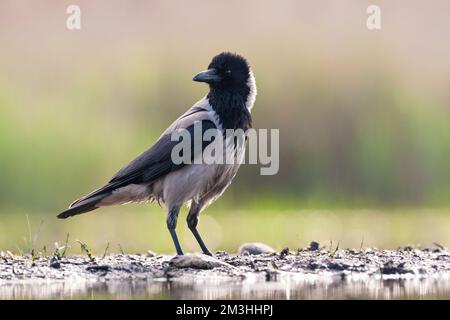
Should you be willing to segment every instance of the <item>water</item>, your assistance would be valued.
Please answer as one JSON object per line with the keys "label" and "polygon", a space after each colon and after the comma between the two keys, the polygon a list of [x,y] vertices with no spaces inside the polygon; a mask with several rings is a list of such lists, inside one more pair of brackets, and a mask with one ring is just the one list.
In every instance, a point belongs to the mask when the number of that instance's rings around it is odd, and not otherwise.
{"label": "water", "polygon": [[358,277],[344,278],[337,276],[303,276],[299,277],[288,277],[274,281],[248,280],[243,281],[186,279],[186,280],[136,281],[128,280],[112,281],[48,280],[10,281],[0,282],[0,299],[450,299],[450,276],[439,276],[424,278],[394,279]]}

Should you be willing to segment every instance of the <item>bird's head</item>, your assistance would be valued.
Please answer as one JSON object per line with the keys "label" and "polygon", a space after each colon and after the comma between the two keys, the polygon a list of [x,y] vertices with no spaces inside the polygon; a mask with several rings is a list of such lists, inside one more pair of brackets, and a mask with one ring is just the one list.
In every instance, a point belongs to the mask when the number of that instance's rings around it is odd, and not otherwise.
{"label": "bird's head", "polygon": [[237,54],[227,52],[223,52],[215,56],[209,65],[207,70],[201,72],[194,76],[193,81],[208,83],[211,89],[214,90],[226,91],[234,93],[240,93],[248,96],[252,91],[256,91],[253,74],[252,73],[250,67],[245,59],[241,56]]}

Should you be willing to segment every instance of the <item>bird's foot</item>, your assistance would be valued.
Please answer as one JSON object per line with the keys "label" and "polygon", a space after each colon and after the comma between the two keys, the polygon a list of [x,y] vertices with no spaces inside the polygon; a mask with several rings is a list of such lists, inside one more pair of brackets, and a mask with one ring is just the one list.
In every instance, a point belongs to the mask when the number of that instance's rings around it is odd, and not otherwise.
{"label": "bird's foot", "polygon": [[204,253],[202,254],[207,255],[213,257],[214,255],[208,250],[206,250],[202,252]]}

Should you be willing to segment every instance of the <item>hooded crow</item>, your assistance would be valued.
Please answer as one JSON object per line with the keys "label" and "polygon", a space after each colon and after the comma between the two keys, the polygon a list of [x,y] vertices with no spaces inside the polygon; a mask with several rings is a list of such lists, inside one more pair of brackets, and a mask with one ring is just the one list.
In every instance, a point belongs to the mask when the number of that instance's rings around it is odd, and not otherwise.
{"label": "hooded crow", "polygon": [[[205,254],[211,255],[197,230],[198,217],[200,212],[215,201],[230,184],[237,172],[242,161],[242,157],[233,163],[175,163],[172,158],[172,150],[179,143],[172,138],[172,134],[181,129],[193,134],[196,125],[201,124],[202,133],[211,128],[220,133],[224,152],[233,149],[234,155],[243,153],[246,144],[237,144],[235,138],[231,145],[225,142],[228,129],[245,131],[252,126],[251,110],[256,99],[256,86],[253,74],[246,60],[238,54],[224,52],[214,57],[206,70],[196,74],[192,81],[203,82],[209,84],[209,93],[170,125],[153,145],[116,173],[107,184],[72,203],[68,209],[57,216],[62,219],[94,210],[100,207],[135,202],[157,201],[164,204],[167,216],[166,222],[178,255],[183,254],[176,232],[178,214],[183,204],[187,204],[189,208],[187,224]],[[202,152],[209,144],[218,142],[214,139],[205,140],[201,144]],[[193,145],[195,137],[191,137]],[[194,153],[190,159],[196,158]]]}

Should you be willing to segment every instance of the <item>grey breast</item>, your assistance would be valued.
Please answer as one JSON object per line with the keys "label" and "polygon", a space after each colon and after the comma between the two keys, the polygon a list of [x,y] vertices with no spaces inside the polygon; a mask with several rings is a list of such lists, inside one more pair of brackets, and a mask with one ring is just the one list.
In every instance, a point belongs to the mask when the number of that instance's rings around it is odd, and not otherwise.
{"label": "grey breast", "polygon": [[[153,191],[156,197],[163,200],[167,207],[193,202],[200,204],[203,209],[216,200],[230,184],[237,172],[240,164],[215,164],[191,164],[179,170],[172,172],[153,185]],[[211,120],[219,130],[223,130],[217,116],[206,98],[203,98],[183,115],[178,119],[166,130],[165,134],[170,133],[179,128],[184,128],[191,125],[197,121],[206,120]]]}

